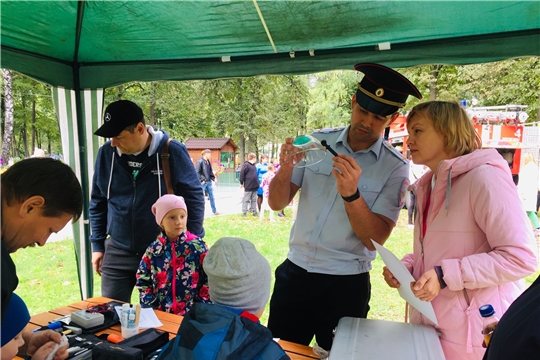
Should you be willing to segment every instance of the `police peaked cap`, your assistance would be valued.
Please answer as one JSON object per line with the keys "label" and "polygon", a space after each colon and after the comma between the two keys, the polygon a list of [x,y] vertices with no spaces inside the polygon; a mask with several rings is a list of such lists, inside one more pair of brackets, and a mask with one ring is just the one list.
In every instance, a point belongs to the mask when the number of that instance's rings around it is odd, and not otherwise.
{"label": "police peaked cap", "polygon": [[401,74],[392,69],[379,64],[369,63],[359,63],[354,66],[354,69],[364,73],[364,77],[357,86],[356,101],[360,106],[368,111],[378,115],[385,116],[393,114],[401,108],[405,106],[408,96],[411,95],[422,100],[422,96],[414,84]]}

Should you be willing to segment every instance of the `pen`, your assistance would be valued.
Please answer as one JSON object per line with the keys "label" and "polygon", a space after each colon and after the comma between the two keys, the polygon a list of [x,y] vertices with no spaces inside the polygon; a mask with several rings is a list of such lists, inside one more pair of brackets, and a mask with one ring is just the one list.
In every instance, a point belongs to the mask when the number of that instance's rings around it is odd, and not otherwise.
{"label": "pen", "polygon": [[61,322],[57,321],[33,330],[32,332],[36,332],[50,329],[53,330],[61,328],[63,325]]}

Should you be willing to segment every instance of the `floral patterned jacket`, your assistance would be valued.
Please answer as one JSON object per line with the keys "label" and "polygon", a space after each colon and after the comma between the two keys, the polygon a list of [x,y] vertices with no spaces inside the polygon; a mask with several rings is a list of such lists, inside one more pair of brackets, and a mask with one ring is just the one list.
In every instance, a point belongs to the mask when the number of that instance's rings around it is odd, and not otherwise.
{"label": "floral patterned jacket", "polygon": [[184,316],[191,308],[194,302],[210,302],[209,298],[207,277],[200,269],[208,250],[204,241],[187,230],[171,242],[164,234],[156,239],[147,249],[140,263],[136,276],[136,285],[140,293],[140,303],[144,306]]}

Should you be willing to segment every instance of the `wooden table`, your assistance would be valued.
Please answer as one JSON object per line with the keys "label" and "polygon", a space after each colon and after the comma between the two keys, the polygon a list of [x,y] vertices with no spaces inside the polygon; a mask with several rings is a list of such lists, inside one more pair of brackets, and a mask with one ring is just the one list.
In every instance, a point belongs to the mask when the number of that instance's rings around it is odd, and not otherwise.
{"label": "wooden table", "polygon": [[[78,310],[86,309],[90,306],[107,302],[112,301],[112,299],[101,297],[97,297],[88,299],[32,316],[30,322],[25,329],[31,330],[48,324],[49,322],[62,316],[68,315]],[[299,360],[318,359],[311,347],[282,340],[278,340],[280,345],[292,360]],[[156,310],[155,312],[158,318],[164,326],[157,328],[158,330],[168,332],[170,340],[175,337],[178,329],[183,317],[181,316]],[[98,335],[105,333],[113,333],[121,336],[121,331],[120,324],[118,324],[95,334]]]}

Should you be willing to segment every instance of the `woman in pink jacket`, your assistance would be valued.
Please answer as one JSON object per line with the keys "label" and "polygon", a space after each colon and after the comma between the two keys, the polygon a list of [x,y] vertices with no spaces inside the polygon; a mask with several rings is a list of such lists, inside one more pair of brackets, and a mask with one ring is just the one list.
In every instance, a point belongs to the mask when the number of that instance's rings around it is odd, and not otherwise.
{"label": "woman in pink jacket", "polygon": [[[440,334],[441,344],[447,360],[481,359],[485,351],[482,345],[482,321],[477,308],[485,304],[492,304],[499,318],[524,289],[521,279],[535,271],[537,267],[537,247],[530,224],[524,213],[506,161],[493,149],[480,149],[481,143],[467,114],[457,103],[433,101],[420,104],[413,108],[407,118],[408,142],[413,162],[426,165],[430,169],[412,187],[417,198],[413,253],[406,255],[402,260],[416,281],[410,285],[416,297],[432,303],[439,325],[437,326],[411,307],[410,318],[412,323],[423,324],[434,326]],[[383,274],[388,285],[396,288],[401,286],[386,267]]]}

